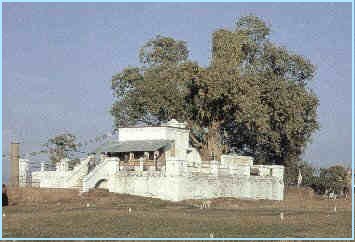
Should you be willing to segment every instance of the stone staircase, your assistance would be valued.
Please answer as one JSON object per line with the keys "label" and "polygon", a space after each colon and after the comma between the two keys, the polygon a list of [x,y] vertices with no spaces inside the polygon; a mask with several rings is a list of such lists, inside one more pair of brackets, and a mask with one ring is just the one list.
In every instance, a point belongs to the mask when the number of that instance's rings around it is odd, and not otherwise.
{"label": "stone staircase", "polygon": [[76,166],[75,166],[70,177],[66,179],[66,186],[72,188],[74,188],[80,190],[82,189],[82,181],[83,177],[87,174],[88,170],[88,164],[90,160],[90,158],[85,158],[80,161],[80,162],[81,163]]}
{"label": "stone staircase", "polygon": [[76,185],[73,186],[74,189],[78,189],[80,192],[82,190],[83,178],[84,177],[80,177],[78,180],[78,183],[77,181]]}
{"label": "stone staircase", "polygon": [[104,161],[99,164],[92,170],[86,175],[82,177],[82,181],[81,186],[80,193],[88,192],[91,188],[94,188],[97,183],[101,180],[105,179],[107,180],[111,179],[113,175],[117,172],[118,168],[118,159],[116,158],[106,158]]}

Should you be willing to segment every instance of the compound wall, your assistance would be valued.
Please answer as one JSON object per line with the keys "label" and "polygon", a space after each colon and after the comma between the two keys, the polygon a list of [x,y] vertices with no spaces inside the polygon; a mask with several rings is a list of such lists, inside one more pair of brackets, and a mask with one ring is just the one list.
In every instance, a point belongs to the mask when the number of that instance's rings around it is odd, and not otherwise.
{"label": "compound wall", "polygon": [[253,199],[283,200],[283,193],[284,187],[283,183],[274,177],[269,177],[245,176],[245,177],[229,175],[229,176],[198,175],[190,176],[169,176],[161,174],[153,175],[148,173],[135,174],[131,174],[123,172],[119,172],[109,184],[109,191],[112,192],[143,196],[160,198],[165,200],[178,201],[189,199],[207,199],[221,197],[229,197]]}

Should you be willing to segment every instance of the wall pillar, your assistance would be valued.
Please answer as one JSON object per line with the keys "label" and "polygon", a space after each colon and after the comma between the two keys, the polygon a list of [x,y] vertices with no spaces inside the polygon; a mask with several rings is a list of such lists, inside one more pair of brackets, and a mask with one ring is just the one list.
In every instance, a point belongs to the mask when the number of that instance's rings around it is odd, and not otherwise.
{"label": "wall pillar", "polygon": [[13,142],[10,146],[10,155],[11,167],[10,182],[10,186],[13,187],[18,187],[19,185],[19,157],[20,159],[19,150],[19,143]]}
{"label": "wall pillar", "polygon": [[210,171],[212,175],[218,176],[219,162],[220,161],[215,160],[211,160],[210,163]]}
{"label": "wall pillar", "polygon": [[144,159],[145,158],[141,157],[139,159],[139,171],[142,172],[143,172],[143,167]]}
{"label": "wall pillar", "polygon": [[19,186],[22,187],[26,187],[30,182],[30,177],[29,164],[29,160],[25,159],[19,159]]}

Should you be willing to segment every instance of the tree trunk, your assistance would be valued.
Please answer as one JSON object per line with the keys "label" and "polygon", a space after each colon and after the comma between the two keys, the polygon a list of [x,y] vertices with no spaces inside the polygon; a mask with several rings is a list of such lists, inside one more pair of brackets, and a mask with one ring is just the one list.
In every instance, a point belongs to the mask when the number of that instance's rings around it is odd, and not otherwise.
{"label": "tree trunk", "polygon": [[200,150],[200,154],[203,161],[212,160],[220,160],[221,155],[223,154],[224,148],[223,144],[222,143],[222,138],[220,134],[220,124],[217,122],[213,122],[208,128],[208,132],[206,136],[206,140],[204,141],[202,146]]}

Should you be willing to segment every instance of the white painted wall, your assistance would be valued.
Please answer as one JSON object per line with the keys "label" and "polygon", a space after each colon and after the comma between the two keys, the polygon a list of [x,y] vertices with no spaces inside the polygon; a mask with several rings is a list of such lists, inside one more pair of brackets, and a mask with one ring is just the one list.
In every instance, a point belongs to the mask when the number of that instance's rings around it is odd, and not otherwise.
{"label": "white painted wall", "polygon": [[85,175],[82,179],[82,188],[81,192],[86,192],[90,190],[88,189],[94,188],[99,181],[103,180],[107,180],[107,187],[113,186],[112,185],[112,179],[119,169],[119,159],[115,157],[111,157],[109,158],[105,158],[105,160],[95,167],[89,174]]}
{"label": "white painted wall", "polygon": [[118,141],[126,141],[145,140],[146,140],[168,139],[167,136],[167,128],[165,127],[133,127],[129,128],[119,128],[118,135]]}
{"label": "white painted wall", "polygon": [[210,167],[204,167],[205,171],[201,169],[200,173],[192,173],[192,169],[186,160],[170,159],[167,160],[165,169],[160,172],[152,171],[142,171],[128,172],[119,170],[119,162],[117,158],[107,158],[92,171],[86,175],[87,168],[84,168],[89,160],[83,161],[77,168],[72,171],[49,171],[32,173],[32,177],[40,177],[40,187],[57,188],[71,188],[76,186],[79,179],[82,178],[82,191],[85,192],[94,187],[101,180],[106,180],[104,187],[108,188],[110,192],[125,193],[135,195],[160,198],[165,200],[178,201],[186,199],[205,199],[221,197],[232,197],[241,198],[260,199],[283,200],[283,193],[284,189],[283,178],[283,166],[270,166],[273,171],[273,176],[250,176],[250,166],[242,165],[229,169],[221,166],[219,161],[211,161]]}
{"label": "white painted wall", "polygon": [[140,176],[136,175],[126,175],[116,175],[114,178],[114,182],[113,186],[109,188],[109,192],[113,192],[127,194],[149,197],[153,197],[160,198],[166,200],[176,201],[180,200],[179,197],[179,191],[180,187],[179,185],[179,181],[183,177],[176,177],[154,176],[144,175]]}
{"label": "white painted wall", "polygon": [[194,166],[200,166],[202,162],[201,156],[200,155],[196,148],[190,147],[188,149],[186,158],[189,164],[189,165]]}
{"label": "white painted wall", "polygon": [[220,161],[212,161],[209,167],[203,172],[196,174],[191,173],[191,169],[186,160],[168,159],[166,163],[166,168],[165,173],[154,173],[154,175],[148,172],[133,172],[129,173],[120,171],[115,174],[109,187],[109,191],[149,197],[155,197],[167,200],[176,201],[187,199],[205,199],[221,197],[229,197],[257,199],[283,200],[283,192],[284,190],[283,177],[279,175],[283,172],[283,166],[272,166],[275,170],[275,176],[250,176],[250,167],[244,163],[239,166],[234,166],[229,169],[221,167]]}
{"label": "white painted wall", "polygon": [[[106,158],[88,174],[88,163],[92,157],[83,160],[72,172],[68,170],[66,161],[59,163],[56,171],[44,171],[31,173],[33,178],[40,180],[40,187],[66,188],[79,186],[83,193],[94,187],[101,180],[107,181],[102,185],[112,192],[159,198],[167,200],[176,201],[187,199],[204,199],[220,197],[229,197],[261,199],[283,200],[284,185],[283,180],[284,166],[253,166],[253,157],[230,155],[221,155],[221,161],[210,161],[208,165],[202,165],[201,157],[196,149],[189,147],[189,129],[183,129],[184,125],[173,120],[165,126],[157,127],[125,128],[119,128],[119,141],[148,140],[162,139],[175,141],[175,154],[172,158],[170,151],[166,153],[166,164],[162,171],[143,171],[139,169],[133,172],[121,171],[118,158]],[[259,169],[261,176],[250,176],[251,167]]]}
{"label": "white painted wall", "polygon": [[[80,164],[76,165],[73,170],[68,170],[66,165],[62,164],[58,164],[56,171],[47,171],[43,170],[36,172],[32,172],[32,179],[39,183],[39,187],[48,188],[77,188],[81,187],[81,179],[87,174],[88,170],[88,162],[93,158],[89,156],[89,157],[80,160]],[[63,160],[63,162],[67,160]]]}
{"label": "white painted wall", "polygon": [[[174,141],[175,145],[175,157],[179,159],[187,159],[187,150],[189,147],[189,130],[187,129],[172,127],[164,126],[159,127],[143,127],[135,128],[136,127],[129,128],[120,128],[118,134],[118,141],[122,141],[157,140],[157,139],[170,140]],[[167,158],[170,158],[170,154],[171,153],[167,152]]]}
{"label": "white painted wall", "polygon": [[123,193],[148,197],[157,197],[165,200],[178,201],[189,199],[207,199],[221,197],[231,197],[255,199],[262,199],[283,200],[283,186],[274,178],[247,177],[231,176],[220,177],[208,175],[192,176],[188,177],[180,176],[170,176],[128,175],[123,173],[115,174],[114,182],[109,189],[110,192]]}
{"label": "white painted wall", "polygon": [[24,187],[28,185],[26,184],[30,184],[31,180],[31,175],[29,167],[29,162],[31,162],[27,159],[19,159],[19,185],[20,187]]}

